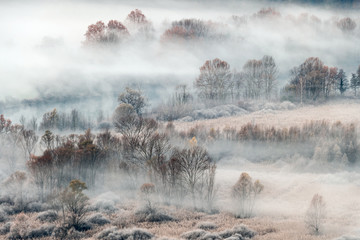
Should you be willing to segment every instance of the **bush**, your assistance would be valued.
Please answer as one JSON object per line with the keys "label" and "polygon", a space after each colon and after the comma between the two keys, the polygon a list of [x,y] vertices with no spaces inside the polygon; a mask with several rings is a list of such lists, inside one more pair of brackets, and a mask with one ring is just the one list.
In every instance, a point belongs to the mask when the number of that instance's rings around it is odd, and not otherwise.
{"label": "bush", "polygon": [[129,229],[119,230],[115,227],[111,227],[102,231],[98,234],[96,238],[98,239],[111,240],[145,240],[153,238],[153,234],[150,233],[146,230],[137,228]]}
{"label": "bush", "polygon": [[170,216],[162,212],[157,208],[153,207],[149,208],[148,205],[144,206],[144,207],[137,210],[136,209],[135,215],[136,221],[141,222],[156,222],[171,221],[175,220]]}
{"label": "bush", "polygon": [[8,204],[2,204],[0,210],[1,208],[1,211],[8,215],[11,215],[15,213],[13,206],[12,206]]}
{"label": "bush", "polygon": [[201,222],[197,224],[196,227],[200,229],[206,230],[210,230],[218,228],[217,227],[217,225],[211,222]]}
{"label": "bush", "polygon": [[62,227],[58,227],[54,229],[52,236],[55,239],[67,240],[80,239],[86,236],[85,235],[85,234],[78,231],[74,228],[73,227],[68,230],[67,228]]}
{"label": "bush", "polygon": [[116,211],[118,209],[115,206],[115,205],[114,201],[110,200],[106,200],[100,199],[102,200],[98,200],[89,207],[92,211],[99,211],[107,213],[112,213]]}
{"label": "bush", "polygon": [[0,228],[0,235],[4,235],[10,232],[10,229],[12,224],[9,222],[7,223],[6,223],[1,227]]}
{"label": "bush", "polygon": [[58,219],[58,214],[54,211],[50,210],[48,211],[42,212],[38,214],[36,219],[44,222],[53,222]]}
{"label": "bush", "polygon": [[195,229],[197,230],[193,230],[183,233],[181,236],[181,237],[188,240],[192,240],[199,239],[206,235],[208,232],[205,231],[201,229]]}
{"label": "bush", "polygon": [[5,222],[8,218],[6,212],[4,210],[0,209],[0,222]]}
{"label": "bush", "polygon": [[[220,237],[227,239],[230,237],[234,237],[234,239],[251,238],[255,236],[256,234],[256,232],[248,228],[244,225],[238,225],[240,226],[236,226],[231,229],[225,230],[219,233]],[[238,235],[243,238],[240,238],[236,235]]]}
{"label": "bush", "polygon": [[99,225],[103,225],[111,223],[110,220],[109,220],[102,215],[103,214],[98,213],[96,214],[94,214],[88,217],[87,220],[89,222],[92,224]]}
{"label": "bush", "polygon": [[0,205],[5,204],[9,205],[13,205],[15,204],[12,198],[9,197],[11,196],[1,196],[0,199]]}
{"label": "bush", "polygon": [[222,239],[219,234],[215,233],[207,233],[202,237],[201,236],[200,240],[218,240]]}
{"label": "bush", "polygon": [[31,202],[27,204],[26,204],[24,208],[24,211],[27,212],[39,212],[47,210],[50,207],[46,204],[45,204],[38,202]]}
{"label": "bush", "polygon": [[45,225],[40,227],[41,228],[33,229],[29,230],[26,234],[26,237],[24,238],[35,239],[43,237],[51,236],[55,228],[55,225],[51,225],[53,224],[49,225]]}

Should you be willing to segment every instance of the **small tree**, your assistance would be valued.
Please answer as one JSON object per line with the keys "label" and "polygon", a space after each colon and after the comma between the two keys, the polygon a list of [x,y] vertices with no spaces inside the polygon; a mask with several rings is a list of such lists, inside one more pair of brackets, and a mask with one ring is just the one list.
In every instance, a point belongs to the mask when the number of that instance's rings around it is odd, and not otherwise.
{"label": "small tree", "polygon": [[127,87],[125,92],[121,93],[118,98],[119,103],[122,104],[127,104],[131,105],[137,114],[140,115],[142,114],[143,110],[146,105],[146,100],[145,98],[140,90],[137,90]]}
{"label": "small tree", "polygon": [[360,86],[360,75],[356,76],[356,74],[352,74],[352,77],[350,81],[350,87],[353,91],[355,96],[357,96],[357,90]]}
{"label": "small tree", "polygon": [[15,193],[15,201],[16,205],[19,210],[23,210],[24,206],[24,187],[27,180],[27,176],[25,172],[19,171],[14,172],[16,173],[11,174],[9,178],[4,182],[5,187],[11,192]]}
{"label": "small tree", "polygon": [[313,233],[318,234],[319,234],[322,229],[322,226],[325,219],[325,210],[326,206],[322,196],[318,194],[315,194],[312,199],[310,203],[310,205],[306,213],[306,215],[305,222],[307,226]]}
{"label": "small tree", "polygon": [[63,191],[60,196],[60,200],[63,214],[64,226],[65,228],[69,229],[73,226],[76,230],[81,229],[84,219],[88,211],[87,207],[88,203],[88,197],[82,192],[87,188],[85,183],[78,180],[72,180],[69,185],[68,188]]}
{"label": "small tree", "polygon": [[232,189],[232,197],[235,202],[236,206],[236,211],[235,216],[241,218],[248,218],[252,216],[253,209],[255,204],[255,201],[259,193],[261,193],[264,187],[259,180],[253,181],[249,174],[243,172],[238,180]]}
{"label": "small tree", "polygon": [[196,208],[196,194],[200,187],[204,185],[206,180],[206,175],[209,170],[214,164],[212,159],[206,150],[202,147],[197,145],[196,137],[189,141],[190,147],[182,149],[174,149],[173,153],[171,158],[175,161],[178,167],[178,171],[180,172],[180,178],[185,188],[190,195],[193,203],[193,207]]}
{"label": "small tree", "polygon": [[337,75],[337,87],[340,92],[341,95],[343,95],[345,91],[349,88],[349,83],[345,73],[343,70],[344,69],[340,69]]}
{"label": "small tree", "polygon": [[155,191],[155,185],[152,183],[145,183],[140,187],[140,191],[141,197],[146,203],[146,207],[148,211],[152,212],[153,210],[153,205],[152,203]]}

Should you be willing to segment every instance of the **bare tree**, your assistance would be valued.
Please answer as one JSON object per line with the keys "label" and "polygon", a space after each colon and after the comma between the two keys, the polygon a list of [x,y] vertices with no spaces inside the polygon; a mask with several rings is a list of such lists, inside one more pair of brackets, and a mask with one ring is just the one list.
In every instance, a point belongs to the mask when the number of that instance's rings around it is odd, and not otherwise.
{"label": "bare tree", "polygon": [[245,97],[248,98],[255,99],[259,99],[261,96],[262,89],[264,88],[264,81],[262,71],[262,62],[263,61],[254,59],[252,60],[247,61],[243,67],[243,71],[245,76]]}
{"label": "bare tree", "polygon": [[72,180],[69,185],[68,188],[63,191],[60,196],[60,201],[62,205],[63,218],[64,220],[63,224],[65,228],[69,229],[72,227],[79,229],[83,223],[83,221],[88,211],[87,207],[88,203],[88,197],[82,192],[87,189],[87,188],[85,183],[78,180]]}
{"label": "bare tree", "polygon": [[325,214],[326,206],[322,196],[318,194],[315,194],[312,199],[310,203],[310,205],[306,213],[306,215],[305,222],[307,226],[313,233],[318,234],[321,232],[325,218]]}
{"label": "bare tree", "polygon": [[273,57],[265,55],[262,59],[262,76],[264,80],[264,89],[265,97],[268,101],[269,100],[274,92],[277,82],[278,69],[274,60]]}
{"label": "bare tree", "polygon": [[196,207],[196,197],[197,187],[202,184],[206,171],[210,169],[212,165],[211,164],[213,161],[206,150],[202,147],[195,144],[187,148],[181,150],[179,149],[175,149],[172,155],[172,157],[178,166],[181,175],[181,179],[186,187],[191,196],[194,208]]}
{"label": "bare tree", "polygon": [[22,132],[22,137],[20,141],[20,144],[24,152],[25,157],[25,161],[29,160],[30,156],[32,155],[35,149],[35,147],[38,141],[38,137],[33,130],[29,130],[23,129]]}
{"label": "bare tree", "polygon": [[199,96],[202,98],[210,100],[218,100],[223,101],[227,99],[231,92],[232,86],[232,75],[230,69],[230,65],[225,61],[221,60],[217,58],[215,59],[206,61],[204,65],[200,69],[200,73],[199,77],[195,80],[195,86],[198,90]]}

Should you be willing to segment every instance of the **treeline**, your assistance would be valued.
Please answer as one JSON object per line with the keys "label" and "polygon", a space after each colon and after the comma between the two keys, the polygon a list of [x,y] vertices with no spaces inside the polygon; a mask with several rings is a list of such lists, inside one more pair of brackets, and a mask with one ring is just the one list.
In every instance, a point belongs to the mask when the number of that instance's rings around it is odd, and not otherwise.
{"label": "treeline", "polygon": [[[230,39],[231,30],[227,25],[228,23],[233,24],[237,27],[246,24],[251,21],[276,21],[280,19],[295,24],[303,24],[318,25],[322,23],[322,20],[316,16],[303,13],[298,16],[287,15],[283,16],[276,10],[272,8],[262,8],[257,12],[249,16],[241,16],[233,15],[227,23],[221,23],[192,18],[193,19],[183,19],[171,22],[170,27],[163,32],[160,39],[161,42],[166,44],[171,43],[181,44],[190,41],[194,42],[215,41],[221,41]],[[149,19],[138,8],[129,13],[123,22],[116,20],[111,20],[106,24],[100,20],[94,24],[89,25],[85,35],[85,39],[84,44],[94,46],[102,46],[118,44],[139,39],[146,40],[151,40],[155,38],[153,25]],[[324,24],[335,27],[345,33],[353,32],[357,27],[356,21],[349,17],[343,18],[334,18],[330,21],[328,20],[324,21]]]}
{"label": "treeline", "polygon": [[354,74],[352,72],[350,81],[343,69],[339,69],[336,67],[327,67],[319,58],[311,57],[299,66],[295,67],[291,70],[291,80],[285,87],[283,91],[284,98],[288,98],[301,101],[306,100],[317,100],[321,98],[328,98],[337,94],[344,95],[344,93],[351,89],[354,95],[357,96],[357,91],[360,86],[360,65]]}

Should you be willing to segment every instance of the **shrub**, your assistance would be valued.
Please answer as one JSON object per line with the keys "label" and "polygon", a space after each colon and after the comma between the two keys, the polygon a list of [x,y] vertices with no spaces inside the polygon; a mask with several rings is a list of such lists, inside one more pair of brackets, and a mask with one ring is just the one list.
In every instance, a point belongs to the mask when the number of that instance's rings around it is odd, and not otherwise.
{"label": "shrub", "polygon": [[[84,219],[88,211],[87,204],[88,206],[88,198],[82,191],[88,188],[85,183],[78,180],[72,180],[70,183],[68,188],[61,193],[60,197],[60,201],[62,204],[63,217],[65,222],[64,223],[69,230],[72,226],[77,230],[88,230],[89,228],[88,224],[84,223]],[[66,215],[64,214],[66,209]]]}
{"label": "shrub", "polygon": [[56,239],[67,240],[72,240],[84,238],[85,234],[78,231],[74,228],[73,227],[68,230],[67,228],[61,227],[56,227],[53,232],[52,237]]}
{"label": "shrub", "polygon": [[[231,229],[225,230],[219,233],[220,237],[227,239],[230,237],[234,237],[234,239],[250,238],[254,237],[256,234],[256,232],[248,228],[244,225],[238,225],[240,226],[236,226]],[[238,234],[239,236],[243,238],[239,238]]]}
{"label": "shrub", "polygon": [[105,200],[101,199],[99,200],[98,200],[90,206],[90,209],[93,211],[99,211],[107,213],[112,213],[116,211],[118,209],[115,206],[115,205],[114,201],[110,200]]}
{"label": "shrub", "polygon": [[111,240],[145,240],[150,239],[154,236],[146,230],[137,228],[129,229],[119,230],[115,227],[111,227],[102,231],[98,234],[96,238],[98,239]]}
{"label": "shrub", "polygon": [[103,214],[98,213],[96,214],[94,214],[88,217],[87,220],[89,222],[92,224],[99,225],[103,225],[111,223],[110,220],[109,220],[102,215]]}
{"label": "shrub", "polygon": [[24,238],[35,239],[43,237],[51,236],[53,231],[54,231],[55,227],[56,226],[52,224],[50,225],[45,225],[35,229],[31,229],[26,233],[26,237]]}
{"label": "shrub", "polygon": [[2,204],[0,209],[5,213],[9,215],[11,215],[15,213],[13,206],[12,206],[8,204]]}
{"label": "shrub", "polygon": [[25,205],[27,206],[24,207],[24,211],[27,212],[40,212],[45,210],[49,208],[50,207],[46,204],[45,204],[38,202],[31,202]]}
{"label": "shrub", "polygon": [[12,224],[9,222],[7,223],[6,223],[2,226],[0,228],[0,235],[4,235],[10,232],[10,229]]}
{"label": "shrub", "polygon": [[8,239],[23,239],[25,238],[29,228],[28,222],[29,224],[29,218],[23,213],[21,213],[16,216],[15,220],[10,229],[10,231],[8,235]]}
{"label": "shrub", "polygon": [[38,214],[36,219],[44,222],[53,222],[58,219],[58,215],[55,211],[49,210],[48,211],[42,212]]}
{"label": "shrub", "polygon": [[197,224],[196,227],[203,230],[210,230],[218,228],[216,227],[218,226],[214,223],[210,222],[201,222]]}
{"label": "shrub", "polygon": [[148,205],[144,206],[144,207],[137,210],[136,209],[135,215],[137,223],[138,222],[156,222],[171,221],[175,220],[170,216],[165,213],[161,212],[158,208],[151,207],[150,209]]}
{"label": "shrub", "polygon": [[200,238],[200,240],[218,240],[223,239],[216,233],[206,233],[205,235]]}
{"label": "shrub", "polygon": [[4,222],[8,219],[7,215],[5,211],[1,209],[0,212],[0,222]]}
{"label": "shrub", "polygon": [[181,235],[181,237],[188,240],[192,240],[199,239],[207,234],[208,232],[205,231],[201,229],[197,229],[193,230],[186,232]]}

